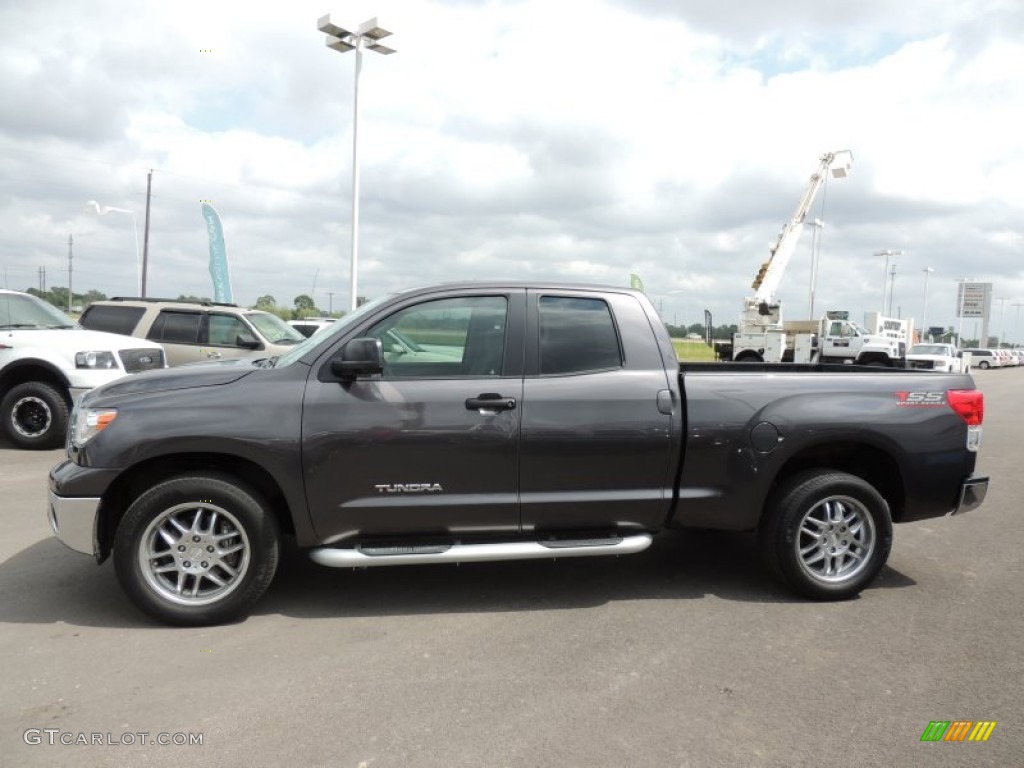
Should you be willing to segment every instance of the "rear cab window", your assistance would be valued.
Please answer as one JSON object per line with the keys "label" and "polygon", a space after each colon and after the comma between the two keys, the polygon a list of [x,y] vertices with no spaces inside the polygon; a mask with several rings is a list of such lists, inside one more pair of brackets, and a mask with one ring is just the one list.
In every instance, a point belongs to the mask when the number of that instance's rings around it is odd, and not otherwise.
{"label": "rear cab window", "polygon": [[125,335],[132,335],[139,321],[145,313],[145,308],[141,307],[100,305],[92,305],[86,309],[80,320],[81,325],[90,330],[101,331]]}

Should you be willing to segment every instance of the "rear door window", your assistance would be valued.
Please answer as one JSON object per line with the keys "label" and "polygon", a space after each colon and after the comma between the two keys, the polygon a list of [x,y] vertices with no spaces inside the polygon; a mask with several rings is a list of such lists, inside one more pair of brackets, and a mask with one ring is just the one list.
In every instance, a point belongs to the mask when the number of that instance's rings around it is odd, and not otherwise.
{"label": "rear door window", "polygon": [[539,371],[541,375],[569,374],[622,368],[623,359],[619,340],[610,309],[605,301],[600,299],[575,297],[540,296],[539,301]]}
{"label": "rear door window", "polygon": [[171,343],[198,344],[202,316],[200,313],[169,310],[162,310],[151,328],[147,338],[154,341]]}

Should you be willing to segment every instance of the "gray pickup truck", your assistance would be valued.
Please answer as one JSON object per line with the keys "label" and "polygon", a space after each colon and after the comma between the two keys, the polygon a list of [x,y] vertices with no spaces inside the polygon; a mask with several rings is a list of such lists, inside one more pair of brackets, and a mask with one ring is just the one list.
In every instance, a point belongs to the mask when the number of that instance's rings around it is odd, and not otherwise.
{"label": "gray pickup truck", "polygon": [[969,511],[983,502],[989,479],[973,475],[982,428],[983,398],[968,375],[833,366],[678,364],[667,330],[644,295],[626,288],[467,282],[412,290],[374,300],[280,357],[195,365],[134,376],[93,390],[74,409],[65,458],[49,475],[48,517],[54,531],[69,547],[104,561],[111,553],[121,586],[141,609],[167,624],[203,625],[237,619],[248,613],[274,577],[282,535],[289,535],[319,563],[338,568],[630,554],[644,551],[660,529],[693,527],[756,531],[766,567],[806,598],[839,599],[854,596],[876,577],[889,555],[893,524]]}

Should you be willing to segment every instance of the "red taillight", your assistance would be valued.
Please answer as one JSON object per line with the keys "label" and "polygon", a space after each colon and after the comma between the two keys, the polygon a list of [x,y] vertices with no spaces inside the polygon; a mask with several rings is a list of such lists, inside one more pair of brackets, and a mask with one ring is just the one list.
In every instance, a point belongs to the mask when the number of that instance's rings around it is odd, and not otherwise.
{"label": "red taillight", "polygon": [[981,425],[984,417],[984,402],[983,393],[978,390],[948,390],[947,399],[950,406],[969,426]]}

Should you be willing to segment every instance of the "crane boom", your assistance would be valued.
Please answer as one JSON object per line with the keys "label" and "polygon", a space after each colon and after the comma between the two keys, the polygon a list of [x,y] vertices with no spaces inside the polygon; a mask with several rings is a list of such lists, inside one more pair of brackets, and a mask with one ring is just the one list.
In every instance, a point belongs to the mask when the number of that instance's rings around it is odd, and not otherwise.
{"label": "crane boom", "polygon": [[746,301],[758,305],[773,302],[775,292],[781,281],[803,229],[804,221],[814,200],[827,178],[827,173],[831,167],[834,177],[843,178],[848,174],[852,161],[852,154],[847,150],[822,154],[817,170],[811,177],[808,185],[793,215],[784,226],[775,245],[771,249],[769,258],[761,267],[752,284],[755,294]]}

